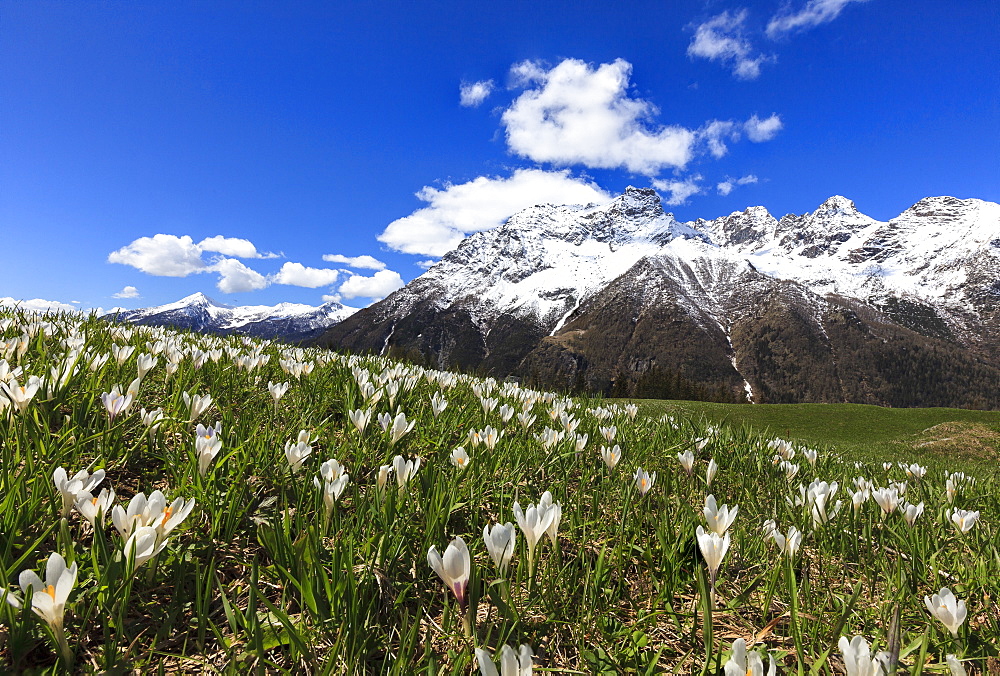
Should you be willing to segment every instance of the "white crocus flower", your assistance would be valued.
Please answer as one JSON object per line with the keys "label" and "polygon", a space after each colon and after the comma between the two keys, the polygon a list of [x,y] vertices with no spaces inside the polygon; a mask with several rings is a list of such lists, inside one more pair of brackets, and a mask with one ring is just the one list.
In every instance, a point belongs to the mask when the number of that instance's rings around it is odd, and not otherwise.
{"label": "white crocus flower", "polygon": [[500,671],[495,665],[490,654],[482,648],[476,648],[475,653],[479,666],[481,676],[531,676],[533,672],[533,665],[532,661],[533,655],[530,645],[522,644],[517,653],[508,645],[504,645],[500,651]]}
{"label": "white crocus flower", "polygon": [[120,386],[115,384],[110,392],[101,394],[101,400],[109,415],[111,421],[113,422],[116,416],[120,414],[124,414],[130,406],[133,400],[133,396],[129,394],[123,395],[120,390]]}
{"label": "white crocus flower", "polygon": [[123,559],[127,561],[132,561],[133,570],[139,567],[162,551],[166,544],[166,540],[159,538],[155,527],[149,526],[140,526],[128,537],[122,549]]}
{"label": "white crocus flower", "polygon": [[561,519],[562,512],[560,503],[553,503],[552,495],[550,491],[545,491],[540,498],[538,505],[539,509],[545,508],[551,513],[552,517],[546,532],[553,545],[557,545],[557,534]]}
{"label": "white crocus flower", "polygon": [[785,474],[786,480],[790,482],[794,480],[800,469],[799,465],[786,460],[781,460],[779,464]]}
{"label": "white crocus flower", "polygon": [[205,412],[211,407],[213,400],[211,394],[202,395],[194,394],[184,391],[182,394],[182,399],[189,412],[189,422],[192,422]]}
{"label": "white crocus flower", "polygon": [[142,493],[137,493],[130,501],[126,510],[119,505],[115,505],[111,512],[113,524],[122,538],[128,538],[137,527],[149,526],[155,529],[159,543],[163,542],[172,530],[190,514],[195,505],[195,500],[178,497],[168,506],[165,495],[159,490],[154,490],[148,497]]}
{"label": "white crocus flower", "polygon": [[847,676],[884,676],[888,673],[886,654],[881,652],[874,658],[872,658],[867,640],[862,635],[858,635],[849,641],[846,637],[840,637],[839,644],[845,665]]}
{"label": "white crocus flower", "polygon": [[468,465],[470,461],[470,458],[464,447],[458,446],[450,453],[450,462],[456,467],[460,469],[465,469]]}
{"label": "white crocus flower", "polygon": [[641,495],[643,496],[651,489],[655,482],[656,478],[656,472],[648,474],[640,467],[638,467],[634,475],[634,479],[636,487]]}
{"label": "white crocus flower", "polygon": [[158,359],[152,355],[146,354],[141,354],[137,359],[137,370],[138,378],[141,379],[158,364]]}
{"label": "white crocus flower", "polygon": [[980,511],[972,511],[960,509],[955,509],[951,515],[950,518],[955,527],[962,533],[967,533],[975,525],[978,520],[980,515]]}
{"label": "white crocus flower", "polygon": [[377,492],[380,498],[384,495],[384,490],[387,484],[389,475],[393,470],[393,466],[391,465],[384,465],[380,466],[377,476],[377,482],[376,484]]}
{"label": "white crocus flower", "polygon": [[735,520],[739,507],[735,505],[731,511],[727,505],[718,506],[714,495],[707,495],[703,512],[710,530],[719,535],[724,535]]}
{"label": "white crocus flower", "polygon": [[435,419],[446,409],[448,402],[440,392],[436,392],[430,397],[432,412]]}
{"label": "white crocus flower", "polygon": [[159,408],[149,411],[142,407],[140,414],[143,423],[147,428],[151,435],[164,420],[164,410]]}
{"label": "white crocus flower", "polygon": [[763,659],[758,651],[747,652],[745,639],[739,638],[732,643],[732,655],[723,667],[725,676],[776,676],[776,665],[773,656],[768,655],[769,665],[766,675],[764,670]]}
{"label": "white crocus flower", "polygon": [[406,460],[402,455],[398,455],[393,458],[392,464],[392,468],[395,473],[398,487],[401,494],[408,483],[415,475],[420,468],[421,460],[418,456],[411,460]]}
{"label": "white crocus flower", "polygon": [[219,435],[221,431],[221,421],[216,423],[214,427],[206,427],[202,424],[198,424],[196,430],[195,445],[198,462],[199,474],[203,476],[207,473],[208,467],[222,449],[222,441]]}
{"label": "white crocus flower", "polygon": [[953,636],[957,636],[959,627],[964,623],[967,615],[967,610],[965,602],[956,598],[950,590],[945,587],[940,590],[938,594],[924,597],[925,604],[930,613],[944,624]]}
{"label": "white crocus flower", "polygon": [[534,571],[534,551],[538,542],[547,531],[556,514],[540,501],[538,505],[530,504],[524,512],[518,502],[514,503],[513,509],[516,520],[526,539],[528,548],[529,568]]}
{"label": "white crocus flower", "polygon": [[795,526],[791,526],[788,531],[787,537],[780,532],[776,527],[771,530],[769,534],[773,539],[781,552],[788,557],[794,557],[800,547],[803,535]]}
{"label": "white crocus flower", "polygon": [[111,350],[112,354],[119,365],[123,365],[133,353],[136,348],[128,345],[120,346],[113,344]]}
{"label": "white crocus flower", "polygon": [[921,502],[916,505],[905,503],[901,511],[904,520],[910,527],[914,526],[917,519],[924,511],[924,503]]}
{"label": "white crocus flower", "polygon": [[[63,628],[65,605],[77,581],[78,566],[75,562],[68,568],[64,559],[59,553],[52,553],[47,560],[45,578],[44,582],[33,570],[22,571],[19,576],[19,584],[25,597],[30,596],[31,610],[48,624],[54,634],[62,654],[67,663],[72,661],[72,652],[66,640]],[[8,591],[4,596],[9,604],[16,608],[21,608],[25,601]]]}
{"label": "white crocus flower", "polygon": [[897,488],[879,488],[872,491],[872,498],[881,508],[884,514],[888,514],[892,512],[897,508],[899,501],[899,496]]}
{"label": "white crocus flower", "polygon": [[313,482],[316,488],[322,490],[322,495],[327,514],[331,513],[336,502],[342,494],[349,482],[349,475],[341,464],[335,459],[329,459],[320,466],[320,475],[323,480],[322,485],[318,478],[314,477]]}
{"label": "white crocus flower", "polygon": [[78,512],[93,526],[98,519],[103,523],[105,518],[109,515],[116,496],[113,489],[103,488],[98,496],[94,497],[90,492],[86,491],[77,494],[77,499],[75,505]]}
{"label": "white crocus flower", "polygon": [[78,500],[83,493],[90,493],[105,479],[105,470],[99,469],[91,475],[87,470],[82,470],[69,479],[65,468],[57,467],[52,476],[54,485],[62,500],[60,516],[65,517],[69,515]]}
{"label": "white crocus flower", "polygon": [[268,383],[268,390],[276,406],[278,402],[290,388],[290,382],[275,383],[270,381]]}
{"label": "white crocus flower", "polygon": [[185,391],[182,394],[182,398],[186,407],[189,409],[189,417],[188,422],[192,422],[209,409],[212,404],[212,397],[209,393],[203,396],[196,395],[192,395]]}
{"label": "white crocus flower", "polygon": [[491,530],[488,526],[484,526],[483,536],[487,549],[497,568],[499,575],[504,576],[516,546],[516,530],[511,522],[504,524],[495,524]]}
{"label": "white crocus flower", "polygon": [[392,421],[391,428],[389,428],[390,436],[390,447],[397,442],[404,436],[412,430],[415,425],[415,421],[407,422],[404,412],[399,412]]}
{"label": "white crocus flower", "polygon": [[706,471],[706,487],[710,487],[711,484],[718,470],[718,465],[714,458],[711,458]]}
{"label": "white crocus flower", "polygon": [[600,452],[603,460],[609,469],[613,470],[614,468],[621,459],[622,455],[621,447],[618,444],[613,447],[609,448],[606,446],[600,446]]}
{"label": "white crocus flower", "polygon": [[855,513],[857,513],[870,496],[869,489],[859,489],[859,490],[852,492],[852,503]]}
{"label": "white crocus flower", "polygon": [[696,529],[696,537],[700,550],[709,570],[711,584],[714,586],[715,581],[719,568],[724,557],[728,550],[730,543],[730,535],[727,533],[723,536],[713,533],[706,533],[703,527],[699,525]]}
{"label": "white crocus flower", "polygon": [[495,429],[488,425],[480,432],[480,438],[483,444],[490,450],[494,450],[499,440],[502,436],[502,432]]}
{"label": "white crocus flower", "polygon": [[828,508],[827,503],[832,496],[835,490],[836,484],[834,484],[834,491],[820,492],[816,493],[813,498],[810,510],[812,518],[813,524],[816,527],[826,524],[838,514],[842,506],[842,502],[838,500],[832,507]]}
{"label": "white crocus flower", "polygon": [[951,676],[967,676],[966,670],[962,664],[953,653],[946,656],[946,662],[950,670]]}
{"label": "white crocus flower", "polygon": [[372,413],[372,409],[357,409],[349,412],[348,415],[351,422],[358,431],[359,433],[363,434],[366,427],[370,420]]}
{"label": "white crocus flower", "polygon": [[815,467],[818,457],[818,452],[814,449],[807,448],[803,450],[803,455],[811,466]]}
{"label": "white crocus flower", "polygon": [[456,537],[447,547],[443,556],[437,552],[436,546],[432,546],[428,551],[427,560],[430,566],[453,593],[464,611],[467,604],[466,591],[471,571],[471,557],[468,549],[462,537]]}
{"label": "white crocus flower", "polygon": [[677,454],[678,460],[687,474],[691,476],[693,472],[693,467],[695,458],[691,450],[686,450],[685,452]]}
{"label": "white crocus flower", "polygon": [[314,450],[308,442],[298,441],[288,441],[285,445],[284,452],[290,468],[293,473],[297,473],[301,468],[304,462]]}

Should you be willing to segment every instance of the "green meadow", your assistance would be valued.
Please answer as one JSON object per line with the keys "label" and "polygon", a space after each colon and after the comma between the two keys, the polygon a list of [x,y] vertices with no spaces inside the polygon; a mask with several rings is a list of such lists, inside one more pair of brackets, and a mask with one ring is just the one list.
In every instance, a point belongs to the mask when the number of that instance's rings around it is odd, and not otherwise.
{"label": "green meadow", "polygon": [[672,414],[700,419],[710,423],[744,427],[764,435],[778,436],[805,444],[827,447],[853,459],[887,458],[900,461],[919,457],[930,462],[958,463],[988,470],[995,467],[1000,459],[1000,412],[945,408],[892,408],[855,404],[726,404],[684,401],[637,401],[649,415]]}
{"label": "green meadow", "polygon": [[986,674],[1000,665],[1000,484],[995,469],[997,413],[937,410],[901,411],[859,406],[723,406],[686,402],[633,402],[584,399],[390,361],[253,340],[111,324],[89,318],[4,311],[0,323],[0,668],[6,673],[436,674]]}

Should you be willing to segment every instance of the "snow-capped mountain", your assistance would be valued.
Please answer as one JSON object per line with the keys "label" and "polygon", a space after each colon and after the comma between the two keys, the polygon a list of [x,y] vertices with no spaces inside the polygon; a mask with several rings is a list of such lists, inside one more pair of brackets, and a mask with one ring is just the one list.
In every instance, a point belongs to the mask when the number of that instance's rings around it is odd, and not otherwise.
{"label": "snow-capped mountain", "polygon": [[423,275],[379,303],[361,311],[324,334],[319,343],[352,350],[385,351],[434,364],[530,378],[542,384],[632,393],[662,389],[667,379],[704,397],[746,396],[754,401],[859,401],[900,405],[920,403],[978,405],[999,400],[979,384],[970,389],[930,382],[936,374],[950,383],[1000,374],[998,303],[1000,290],[1000,204],[947,197],[926,198],[886,223],[861,214],[849,199],[833,196],[811,213],[775,218],[760,206],[721,218],[682,223],[663,211],[655,191],[631,188],[606,206],[536,206],[514,215],[501,227],[470,236]]}
{"label": "snow-capped mountain", "polygon": [[975,268],[995,266],[1000,247],[1000,205],[975,199],[962,200],[951,197],[927,197],[886,223],[861,214],[850,200],[834,195],[812,213],[799,216],[789,214],[776,221],[763,207],[755,207],[711,221],[696,221],[693,226],[709,235],[720,246],[746,256],[757,268],[773,276],[800,280],[816,291],[864,297],[880,294],[906,295],[959,309],[969,302],[969,273]]}
{"label": "snow-capped mountain", "polygon": [[176,302],[148,308],[119,311],[113,315],[119,320],[137,324],[167,326],[185,330],[223,334],[238,334],[270,339],[279,339],[290,342],[299,342],[317,337],[332,326],[352,315],[358,309],[331,302],[316,307],[303,304],[283,303],[273,306],[232,306],[219,303],[201,293],[195,293]]}

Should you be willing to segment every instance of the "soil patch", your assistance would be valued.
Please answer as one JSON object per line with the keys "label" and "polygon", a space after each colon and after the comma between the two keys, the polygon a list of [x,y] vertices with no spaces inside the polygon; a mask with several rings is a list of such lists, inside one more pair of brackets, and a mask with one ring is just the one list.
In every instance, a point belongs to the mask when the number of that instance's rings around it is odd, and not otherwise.
{"label": "soil patch", "polygon": [[1000,431],[980,423],[960,422],[945,422],[928,428],[914,436],[911,442],[914,448],[945,456],[957,456],[972,460],[1000,459]]}

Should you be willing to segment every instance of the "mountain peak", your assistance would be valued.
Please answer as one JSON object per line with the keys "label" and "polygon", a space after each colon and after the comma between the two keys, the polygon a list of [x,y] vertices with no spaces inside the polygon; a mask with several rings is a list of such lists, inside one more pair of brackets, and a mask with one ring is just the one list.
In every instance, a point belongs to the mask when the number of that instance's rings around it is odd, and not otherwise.
{"label": "mountain peak", "polygon": [[838,195],[834,195],[829,198],[820,205],[813,214],[815,216],[839,216],[848,215],[853,216],[859,213],[854,202],[848,198]]}
{"label": "mountain peak", "polygon": [[189,306],[194,305],[219,305],[215,300],[200,292],[195,293],[181,299],[174,304],[179,305],[185,305]]}
{"label": "mountain peak", "polygon": [[609,211],[620,211],[625,215],[632,218],[639,216],[656,217],[662,215],[663,211],[659,194],[653,188],[637,188],[633,186],[628,186],[622,195],[613,200],[609,206]]}

